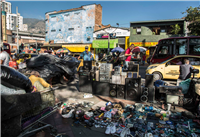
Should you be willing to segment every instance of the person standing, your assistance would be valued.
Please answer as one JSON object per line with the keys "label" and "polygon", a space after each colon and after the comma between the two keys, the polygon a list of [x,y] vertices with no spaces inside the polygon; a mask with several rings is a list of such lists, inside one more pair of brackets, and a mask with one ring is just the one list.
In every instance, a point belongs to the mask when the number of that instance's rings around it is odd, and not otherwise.
{"label": "person standing", "polygon": [[144,66],[145,64],[146,56],[145,52],[142,57],[142,62]]}
{"label": "person standing", "polygon": [[1,46],[0,57],[0,64],[5,66],[9,66],[9,62],[10,58],[9,54],[5,51],[4,50]]}
{"label": "person standing", "polygon": [[91,52],[88,51],[88,46],[86,46],[85,49],[85,51],[81,53],[79,57],[78,58],[79,60],[81,56],[82,57],[84,61],[92,61],[93,60],[93,56],[92,56]]}
{"label": "person standing", "polygon": [[127,57],[125,61],[124,68],[128,68],[128,63],[131,61],[132,51],[134,47],[134,44],[130,44],[132,45],[125,51],[125,56]]}
{"label": "person standing", "polygon": [[187,59],[185,59],[184,62],[185,64],[184,65],[180,65],[180,74],[178,79],[177,80],[177,87],[181,81],[182,83],[182,81],[187,79],[191,77],[191,70],[195,68],[191,67],[193,66],[189,64],[189,60]]}
{"label": "person standing", "polygon": [[16,61],[16,57],[14,56],[13,55],[12,61],[9,62],[9,66],[15,69],[18,69],[18,66]]}

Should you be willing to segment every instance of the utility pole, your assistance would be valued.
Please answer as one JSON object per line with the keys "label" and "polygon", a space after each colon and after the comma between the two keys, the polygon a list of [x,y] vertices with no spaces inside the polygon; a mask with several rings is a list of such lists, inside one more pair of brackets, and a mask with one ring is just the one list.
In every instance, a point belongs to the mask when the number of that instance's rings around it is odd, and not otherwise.
{"label": "utility pole", "polygon": [[109,55],[110,51],[110,33],[108,33],[108,50],[107,55]]}
{"label": "utility pole", "polygon": [[16,22],[17,36],[17,53],[19,53],[19,41],[18,30],[19,26],[18,21],[18,7],[16,7],[16,13],[17,15]]}

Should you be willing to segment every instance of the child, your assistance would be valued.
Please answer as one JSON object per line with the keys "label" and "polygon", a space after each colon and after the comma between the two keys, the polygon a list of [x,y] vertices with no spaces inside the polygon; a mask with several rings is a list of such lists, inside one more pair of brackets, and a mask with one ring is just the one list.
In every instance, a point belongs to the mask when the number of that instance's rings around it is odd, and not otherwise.
{"label": "child", "polygon": [[12,61],[9,62],[9,66],[15,69],[18,69],[18,66],[16,61],[16,57],[14,56],[13,55]]}

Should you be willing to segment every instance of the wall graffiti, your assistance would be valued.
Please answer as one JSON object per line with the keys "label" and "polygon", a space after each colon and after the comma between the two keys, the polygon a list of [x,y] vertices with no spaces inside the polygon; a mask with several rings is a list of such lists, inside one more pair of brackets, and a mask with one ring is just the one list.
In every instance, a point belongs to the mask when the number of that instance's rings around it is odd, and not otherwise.
{"label": "wall graffiti", "polygon": [[93,39],[93,34],[95,23],[95,5],[88,5],[86,6],[82,6],[82,9],[63,12],[46,15],[46,42],[51,41],[49,40],[54,40],[54,43],[92,43]]}

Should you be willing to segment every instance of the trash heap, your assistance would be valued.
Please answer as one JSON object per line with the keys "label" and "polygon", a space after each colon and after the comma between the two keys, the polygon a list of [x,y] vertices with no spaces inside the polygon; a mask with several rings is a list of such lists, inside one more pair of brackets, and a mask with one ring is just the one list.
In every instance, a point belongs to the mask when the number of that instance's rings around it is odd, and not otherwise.
{"label": "trash heap", "polygon": [[40,54],[39,56],[31,58],[26,61],[27,67],[26,71],[29,72],[33,71],[38,71],[43,79],[47,81],[54,77],[58,76],[67,75],[72,77],[77,73],[77,69],[80,63],[75,57],[67,56],[66,56],[62,59],[53,55],[49,54]]}
{"label": "trash heap", "polygon": [[109,134],[122,137],[156,137],[163,136],[161,137],[189,136],[196,137],[200,136],[200,119],[199,115],[195,116],[191,113],[187,111],[179,112],[175,111],[175,106],[171,106],[171,104],[166,105],[168,106],[167,110],[164,110],[156,106],[152,105],[145,105],[141,103],[136,103],[133,105],[126,105],[121,102],[107,102],[104,107],[96,107],[94,110],[92,107],[94,103],[89,103],[81,102],[83,103],[64,104],[62,107],[62,118],[74,118],[74,124],[79,124],[87,127],[91,129],[101,128],[105,134],[110,135]]}

